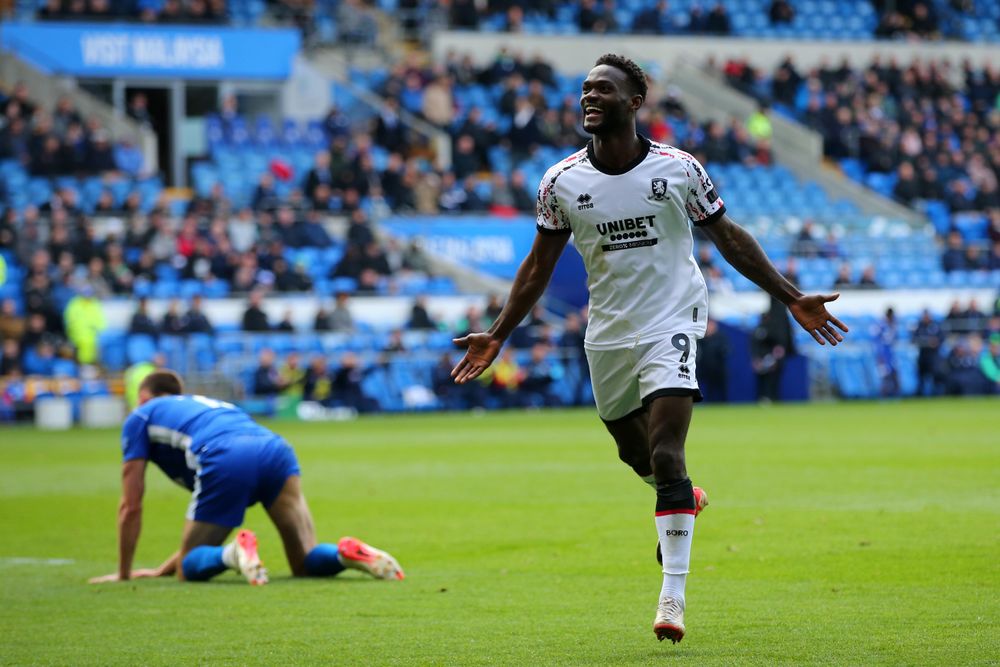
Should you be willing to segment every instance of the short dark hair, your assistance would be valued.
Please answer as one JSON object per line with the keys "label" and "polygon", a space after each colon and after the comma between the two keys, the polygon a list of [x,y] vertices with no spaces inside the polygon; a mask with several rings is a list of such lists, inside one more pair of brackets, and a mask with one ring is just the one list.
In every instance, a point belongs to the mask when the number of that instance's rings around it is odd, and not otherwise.
{"label": "short dark hair", "polygon": [[183,381],[177,373],[171,370],[165,369],[160,369],[152,372],[144,378],[139,387],[139,391],[148,390],[153,396],[174,395],[179,395],[184,393]]}
{"label": "short dark hair", "polygon": [[645,74],[640,66],[630,59],[621,55],[608,53],[603,55],[597,59],[595,66],[606,65],[616,68],[625,73],[633,87],[635,93],[640,95],[644,100],[648,92],[648,88]]}

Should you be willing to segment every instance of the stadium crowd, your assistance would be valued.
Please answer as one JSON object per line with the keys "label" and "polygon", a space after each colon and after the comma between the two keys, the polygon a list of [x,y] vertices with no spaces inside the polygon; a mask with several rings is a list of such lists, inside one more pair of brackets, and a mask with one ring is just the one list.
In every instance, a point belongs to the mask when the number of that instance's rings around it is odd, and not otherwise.
{"label": "stadium crowd", "polygon": [[[560,94],[572,84],[539,55],[529,59],[503,50],[487,66],[476,66],[468,55],[449,54],[443,63],[427,65],[418,58],[409,58],[393,67],[375,89],[386,101],[368,127],[354,128],[344,111],[332,107],[321,125],[330,145],[318,152],[307,174],[289,174],[287,167],[273,164],[261,175],[253,196],[254,208],[279,200],[274,177],[297,180],[306,203],[316,209],[351,215],[357,209],[427,214],[485,212],[501,215],[533,212],[536,194],[526,175],[548,159],[580,149],[588,138],[580,127],[578,93]],[[748,124],[697,123],[688,116],[675,89],[660,91],[654,86],[640,119],[641,130],[653,140],[679,145],[707,163],[771,164],[770,127],[765,117]],[[450,134],[453,143],[449,169],[438,169],[426,138],[412,131],[402,118],[405,111]],[[237,145],[246,125],[232,99],[223,102],[218,118],[222,141]]]}
{"label": "stadium crowd", "polygon": [[[378,22],[370,2],[363,0],[345,0],[331,3],[313,2],[309,0],[267,0],[263,2],[252,2],[248,0],[46,0],[34,15],[41,21],[78,22],[136,22],[163,25],[214,25],[234,23],[243,24],[281,24],[294,26],[299,29],[308,44],[318,40],[342,44],[374,46],[378,32]],[[319,28],[330,27],[321,34]]]}
{"label": "stadium crowd", "polygon": [[[588,374],[583,349],[583,325],[585,313],[570,312],[558,328],[541,308],[536,308],[525,323],[517,329],[499,362],[475,382],[457,386],[450,376],[457,359],[453,351],[410,349],[405,332],[426,331],[444,331],[449,336],[461,336],[488,326],[501,310],[501,302],[494,295],[483,312],[473,307],[456,323],[436,322],[428,315],[423,299],[417,298],[405,329],[395,329],[386,337],[374,360],[367,362],[354,351],[346,351],[334,362],[327,354],[311,354],[306,361],[298,352],[288,353],[280,363],[274,350],[265,346],[258,354],[257,364],[247,390],[257,398],[314,401],[328,407],[344,407],[363,412],[391,409],[390,397],[401,396],[408,407],[420,407],[433,397],[436,407],[451,409],[534,407],[585,404],[589,399]],[[347,295],[339,295],[334,309],[328,313],[322,308],[316,314],[315,331],[355,331]],[[394,366],[429,361],[434,354],[436,359],[427,377],[425,386],[394,372]],[[255,309],[252,301],[247,313]],[[367,381],[377,375],[373,384]]]}
{"label": "stadium crowd", "polygon": [[137,148],[126,143],[113,144],[109,133],[96,118],[84,119],[68,96],[61,97],[52,111],[45,110],[33,102],[26,84],[18,81],[8,93],[0,86],[0,160],[14,160],[26,167],[31,175],[49,177],[69,175],[113,177],[117,174],[138,175],[142,168],[142,155]]}
{"label": "stadium crowd", "polygon": [[901,371],[897,352],[900,341],[908,339],[917,347],[916,368],[916,394],[920,396],[948,395],[952,396],[1000,394],[1000,297],[998,297],[991,312],[984,312],[973,298],[964,306],[956,299],[944,318],[937,319],[926,309],[909,332],[903,331],[892,308],[888,309],[883,319],[874,327],[875,355],[878,373],[882,381],[881,396],[894,397],[902,395],[900,377]]}
{"label": "stadium crowd", "polygon": [[1000,71],[991,62],[978,69],[966,60],[956,73],[947,61],[915,61],[905,65],[876,57],[867,67],[853,68],[845,61],[837,65],[827,63],[807,72],[799,72],[791,55],[769,75],[758,71],[744,60],[730,60],[721,68],[729,83],[767,103],[774,103],[822,135],[825,155],[849,167],[857,164],[864,174],[884,175],[868,182],[885,185],[885,194],[908,206],[937,208],[946,212],[938,228],[946,247],[942,260],[943,271],[1000,269]]}
{"label": "stadium crowd", "polygon": [[[352,127],[345,114],[333,107],[323,122],[325,146],[292,188],[281,189],[276,181],[295,179],[280,163],[272,163],[260,177],[247,207],[234,207],[221,183],[191,199],[179,216],[162,200],[146,207],[136,192],[122,198],[105,191],[86,207],[74,185],[56,183],[51,198],[40,206],[6,207],[0,222],[0,248],[18,270],[22,292],[2,303],[3,369],[13,374],[52,375],[61,361],[89,365],[98,362],[98,336],[105,328],[101,300],[114,295],[144,297],[156,284],[196,283],[186,308],[176,300],[159,323],[149,318],[146,301],[141,298],[128,333],[159,337],[213,333],[199,296],[249,295],[241,329],[251,333],[294,332],[290,315],[272,323],[262,306],[271,293],[313,292],[318,281],[339,281],[335,304],[318,310],[311,332],[356,332],[350,306],[351,295],[387,293],[395,277],[432,272],[419,244],[377,239],[371,220],[391,212],[450,213],[484,211],[505,215],[534,209],[534,196],[521,169],[501,169],[498,149],[515,164],[531,164],[541,151],[569,152],[587,140],[578,125],[578,99],[546,61],[501,51],[486,67],[475,66],[470,57],[451,54],[438,66],[407,60],[390,71],[378,89],[388,102],[367,128]],[[465,388],[452,388],[442,356],[429,384],[441,406],[460,407],[567,404],[585,401],[586,369],[582,353],[581,317],[571,314],[560,335],[540,311],[512,340],[512,353],[478,383]],[[690,119],[675,91],[654,86],[639,125],[650,138],[684,147],[708,164],[770,164],[770,124],[765,107],[745,122],[699,124]],[[371,363],[347,354],[334,365],[326,354],[307,361],[300,381],[276,381],[270,370],[254,381],[252,393],[293,395],[365,411],[380,408],[378,393],[361,385],[381,372],[383,384],[398,381],[388,362]],[[5,128],[30,122],[37,143],[68,142],[83,128],[68,99],[61,101],[51,117],[35,108],[22,87],[4,99]],[[403,109],[452,134],[451,169],[436,169],[427,145],[400,121]],[[482,328],[500,311],[468,314],[464,324],[435,323],[418,296],[409,328],[461,333]],[[796,257],[837,256],[836,239],[812,240],[805,226],[791,253]],[[217,119],[224,135],[236,133],[241,120],[233,97],[224,99]],[[323,220],[331,212],[348,220],[343,239],[331,237]],[[708,260],[703,266],[710,289],[724,290],[726,281]],[[40,165],[29,143],[8,142],[22,150],[11,155],[29,165]],[[952,360],[938,366],[939,385],[950,392],[958,385],[947,380]],[[983,344],[973,351],[983,370],[996,346]],[[385,347],[386,359],[406,351],[401,334]],[[318,273],[315,251],[333,260]],[[556,391],[563,376],[573,378],[569,391]],[[62,169],[34,171],[41,178],[63,173]],[[130,113],[142,122],[142,103],[137,101]],[[875,286],[875,277],[865,275],[860,286]],[[299,365],[299,359],[287,354],[283,364]],[[995,323],[978,340],[991,340]],[[103,178],[112,178],[113,170],[98,170]],[[949,341],[960,335],[946,328]],[[387,157],[376,161],[377,149]]]}
{"label": "stadium crowd", "polygon": [[162,24],[216,24],[228,22],[227,0],[151,0],[46,0],[45,4],[38,10],[37,19],[45,21],[74,21],[105,22],[129,20]]}
{"label": "stadium crowd", "polygon": [[[736,10],[749,15],[759,12],[772,27],[796,25],[797,3],[790,0],[770,0],[766,2],[740,2],[672,3],[667,0],[646,0],[642,2],[621,2],[614,0],[585,0],[577,4],[548,0],[542,2],[526,2],[518,0],[488,0],[485,9],[475,0],[454,0],[440,4],[440,11],[446,12],[446,22],[452,29],[477,30],[486,25],[509,32],[520,32],[536,24],[556,26],[569,23],[579,33],[614,34],[677,34],[726,36],[736,34],[730,12]],[[868,35],[877,39],[935,40],[944,37],[939,14],[932,0],[872,0],[871,6],[876,18]],[[975,15],[974,3],[957,0],[946,7],[946,15],[958,18]],[[399,4],[413,16],[421,11],[433,13],[439,3],[422,0],[405,0]],[[956,30],[950,30],[949,36],[956,36]],[[844,3],[850,11],[854,6]]]}

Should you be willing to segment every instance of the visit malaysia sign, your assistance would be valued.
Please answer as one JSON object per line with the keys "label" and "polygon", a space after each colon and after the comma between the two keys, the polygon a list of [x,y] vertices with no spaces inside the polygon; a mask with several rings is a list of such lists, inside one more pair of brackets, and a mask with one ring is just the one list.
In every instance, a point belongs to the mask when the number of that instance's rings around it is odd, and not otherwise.
{"label": "visit malaysia sign", "polygon": [[209,79],[286,79],[289,75],[293,58],[301,46],[299,33],[294,30],[233,29],[220,26],[206,27],[183,26],[175,27],[93,24],[75,24],[45,23],[41,24],[5,24],[0,27],[0,40],[8,50],[47,72],[74,76]]}

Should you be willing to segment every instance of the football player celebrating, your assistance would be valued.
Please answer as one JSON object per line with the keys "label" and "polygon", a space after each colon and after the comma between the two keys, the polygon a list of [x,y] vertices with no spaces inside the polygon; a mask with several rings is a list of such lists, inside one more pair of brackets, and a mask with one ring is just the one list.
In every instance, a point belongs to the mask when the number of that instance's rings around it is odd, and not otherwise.
{"label": "football player celebrating", "polygon": [[[139,387],[139,407],[129,415],[123,427],[123,489],[118,519],[119,563],[117,572],[89,580],[92,584],[177,574],[179,580],[205,581],[228,569],[237,570],[254,586],[269,581],[257,551],[257,538],[251,530],[240,530],[232,543],[222,546],[229,534],[242,524],[246,508],[260,501],[280,535],[293,576],[333,576],[348,568],[358,569],[380,579],[404,579],[403,571],[393,556],[351,537],[342,538],[336,545],[317,542],[313,520],[301,489],[299,465],[292,447],[280,437],[252,420],[245,412],[228,403],[196,395],[185,395],[181,378],[170,370],[156,370],[145,378]],[[131,569],[141,527],[145,470],[150,460],[172,479],[192,492],[179,550],[156,569]]]}
{"label": "football player celebrating", "polygon": [[533,247],[519,268],[503,311],[486,332],[470,334],[454,342],[468,349],[451,374],[459,384],[475,379],[494,361],[508,336],[541,297],[571,233],[586,265],[590,295],[585,345],[598,412],[617,445],[620,458],[656,490],[655,518],[663,580],[653,628],[657,638],[679,642],[684,635],[685,592],[695,517],[707,503],[706,493],[691,484],[685,465],[685,442],[694,402],[702,400],[695,376],[695,346],[704,333],[707,319],[707,289],[694,257],[691,224],[701,228],[737,270],[788,307],[793,317],[820,344],[838,344],[847,328],[825,306],[839,295],[804,295],[777,271],[753,237],[729,218],[722,199],[702,166],[691,155],[670,146],[652,142],[636,132],[636,113],[644,102],[648,87],[642,69],[628,58],[610,54],[600,57],[582,85],[583,128],[593,136],[587,147],[549,168],[540,185],[537,203],[537,232]]}

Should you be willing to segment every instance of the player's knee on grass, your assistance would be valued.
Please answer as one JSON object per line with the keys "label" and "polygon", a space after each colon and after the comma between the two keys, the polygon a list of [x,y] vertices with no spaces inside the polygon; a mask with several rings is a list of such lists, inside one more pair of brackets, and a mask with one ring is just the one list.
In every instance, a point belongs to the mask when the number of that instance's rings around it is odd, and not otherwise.
{"label": "player's knee on grass", "polygon": [[182,560],[181,569],[184,580],[191,581],[206,581],[228,569],[223,560],[223,546],[198,546],[186,554]]}

